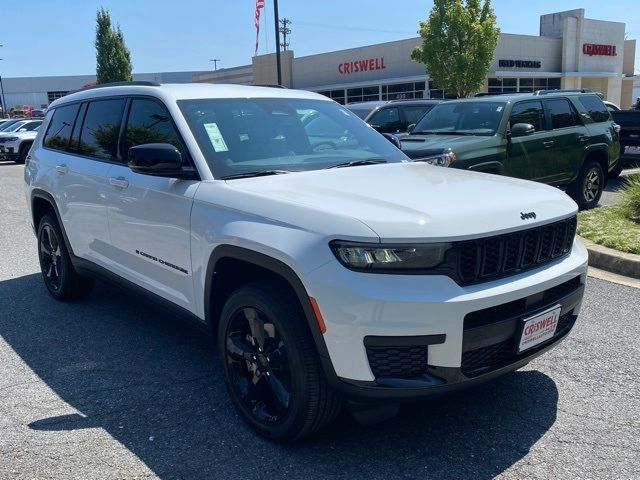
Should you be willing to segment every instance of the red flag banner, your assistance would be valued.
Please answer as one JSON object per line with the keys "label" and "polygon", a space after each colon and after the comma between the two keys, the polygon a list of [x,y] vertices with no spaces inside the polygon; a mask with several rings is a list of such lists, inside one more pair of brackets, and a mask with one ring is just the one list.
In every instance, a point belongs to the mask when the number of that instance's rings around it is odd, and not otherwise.
{"label": "red flag banner", "polygon": [[255,12],[254,17],[254,23],[256,31],[256,36],[255,51],[254,56],[257,56],[259,43],[260,18],[261,11],[264,7],[264,0],[256,0]]}

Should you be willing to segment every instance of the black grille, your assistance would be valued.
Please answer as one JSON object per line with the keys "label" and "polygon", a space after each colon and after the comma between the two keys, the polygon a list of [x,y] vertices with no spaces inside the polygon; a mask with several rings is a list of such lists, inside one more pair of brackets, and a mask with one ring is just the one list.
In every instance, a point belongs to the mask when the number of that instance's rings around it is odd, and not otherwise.
{"label": "black grille", "polygon": [[427,370],[427,354],[428,346],[422,345],[420,346],[399,346],[395,347],[373,346],[366,347],[367,354],[370,366],[374,377],[379,378],[385,377],[404,378],[409,378],[418,376],[424,374]]}
{"label": "black grille", "polygon": [[576,316],[571,311],[560,317],[554,337],[541,344],[518,355],[517,350],[519,338],[513,337],[505,341],[484,347],[464,352],[462,356],[462,365],[461,369],[463,374],[468,377],[474,377],[497,369],[515,362],[519,359],[532,354],[548,345],[549,342],[556,340],[565,335],[569,332],[576,320]]}
{"label": "black grille", "polygon": [[461,284],[472,284],[515,273],[544,264],[570,252],[576,230],[576,216],[566,220],[512,234],[507,234],[470,241],[455,243],[450,254],[452,259],[457,259],[457,281]]}

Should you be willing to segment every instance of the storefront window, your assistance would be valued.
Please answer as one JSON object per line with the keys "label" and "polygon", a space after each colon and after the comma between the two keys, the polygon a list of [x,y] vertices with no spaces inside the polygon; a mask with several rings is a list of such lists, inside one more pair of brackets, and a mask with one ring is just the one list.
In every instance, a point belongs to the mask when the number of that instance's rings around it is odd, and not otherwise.
{"label": "storefront window", "polygon": [[488,93],[498,94],[502,93],[531,92],[539,90],[545,90],[560,89],[560,78],[488,78]]}
{"label": "storefront window", "polygon": [[341,104],[345,105],[345,90],[343,89],[338,89],[334,90],[320,91],[316,93],[326,96]]}

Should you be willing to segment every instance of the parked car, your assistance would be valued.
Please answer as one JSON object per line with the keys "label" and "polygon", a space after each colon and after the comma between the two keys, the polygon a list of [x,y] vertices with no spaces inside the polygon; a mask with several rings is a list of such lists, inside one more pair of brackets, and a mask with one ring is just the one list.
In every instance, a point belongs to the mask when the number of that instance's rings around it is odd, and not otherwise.
{"label": "parked car", "polygon": [[24,132],[31,131],[36,129],[42,124],[42,120],[33,120],[21,118],[19,119],[13,119],[16,120],[12,123],[7,123],[3,125],[0,130],[0,137],[5,136],[14,132]]}
{"label": "parked car", "polygon": [[46,114],[46,110],[40,109],[33,109],[30,115],[31,118],[44,118],[45,114]]}
{"label": "parked car", "polygon": [[412,129],[411,134],[401,140],[401,148],[412,159],[425,161],[437,165],[485,172],[532,180],[563,188],[574,199],[581,209],[588,209],[597,205],[610,172],[616,170],[620,155],[619,128],[613,121],[609,112],[597,95],[590,93],[550,93],[543,96],[527,94],[477,98],[451,101],[437,105]]}
{"label": "parked car", "polygon": [[[624,154],[626,147],[640,147],[640,110],[634,110],[628,110],[612,111],[611,114],[614,120],[620,127],[620,141],[621,153]],[[619,174],[622,168],[627,166],[627,160],[625,157],[621,157],[622,162],[621,163],[614,173],[614,175]]]}
{"label": "parked car", "polygon": [[622,109],[619,106],[612,102],[608,101],[602,101],[610,112],[619,111]]}
{"label": "parked car", "polygon": [[38,128],[28,131],[20,131],[21,129],[6,136],[0,135],[0,158],[13,161],[17,163],[25,163],[29,151],[37,134]]}
{"label": "parked car", "polygon": [[[214,334],[231,401],[247,423],[269,439],[297,440],[330,423],[345,405],[360,422],[390,417],[401,403],[474,385],[519,368],[558,344],[573,328],[582,302],[587,269],[587,252],[575,235],[577,205],[557,189],[526,181],[410,162],[403,153],[337,103],[313,92],[232,85],[193,84],[165,85],[139,84],[124,86],[102,86],[56,99],[33,145],[24,175],[29,215],[33,223],[44,285],[56,300],[70,300],[88,296],[96,278],[106,278],[183,315]],[[312,112],[337,125],[334,149],[327,149],[307,132],[302,119]],[[342,136],[354,141],[341,145]]]}
{"label": "parked car", "polygon": [[374,128],[381,133],[401,134],[406,133],[410,125],[414,125],[435,105],[442,102],[442,100],[423,99],[425,100],[395,100],[383,102],[366,102],[346,105],[347,108],[362,118]]}

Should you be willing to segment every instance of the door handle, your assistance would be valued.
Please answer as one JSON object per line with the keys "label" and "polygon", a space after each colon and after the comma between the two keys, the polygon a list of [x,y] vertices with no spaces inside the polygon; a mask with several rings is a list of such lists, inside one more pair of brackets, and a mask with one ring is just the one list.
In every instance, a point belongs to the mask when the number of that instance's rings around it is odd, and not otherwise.
{"label": "door handle", "polygon": [[69,170],[68,166],[66,164],[62,164],[60,165],[56,165],[56,167],[55,168],[58,173],[63,174],[67,174]]}
{"label": "door handle", "polygon": [[589,137],[584,135],[579,137],[578,136],[578,140],[583,143],[588,141],[589,139]]}
{"label": "door handle", "polygon": [[125,189],[129,186],[129,182],[123,177],[119,177],[115,178],[111,176],[108,180],[110,185],[113,186],[117,188]]}
{"label": "door handle", "polygon": [[543,142],[544,147],[548,148],[553,146],[555,142],[552,140],[547,141]]}

